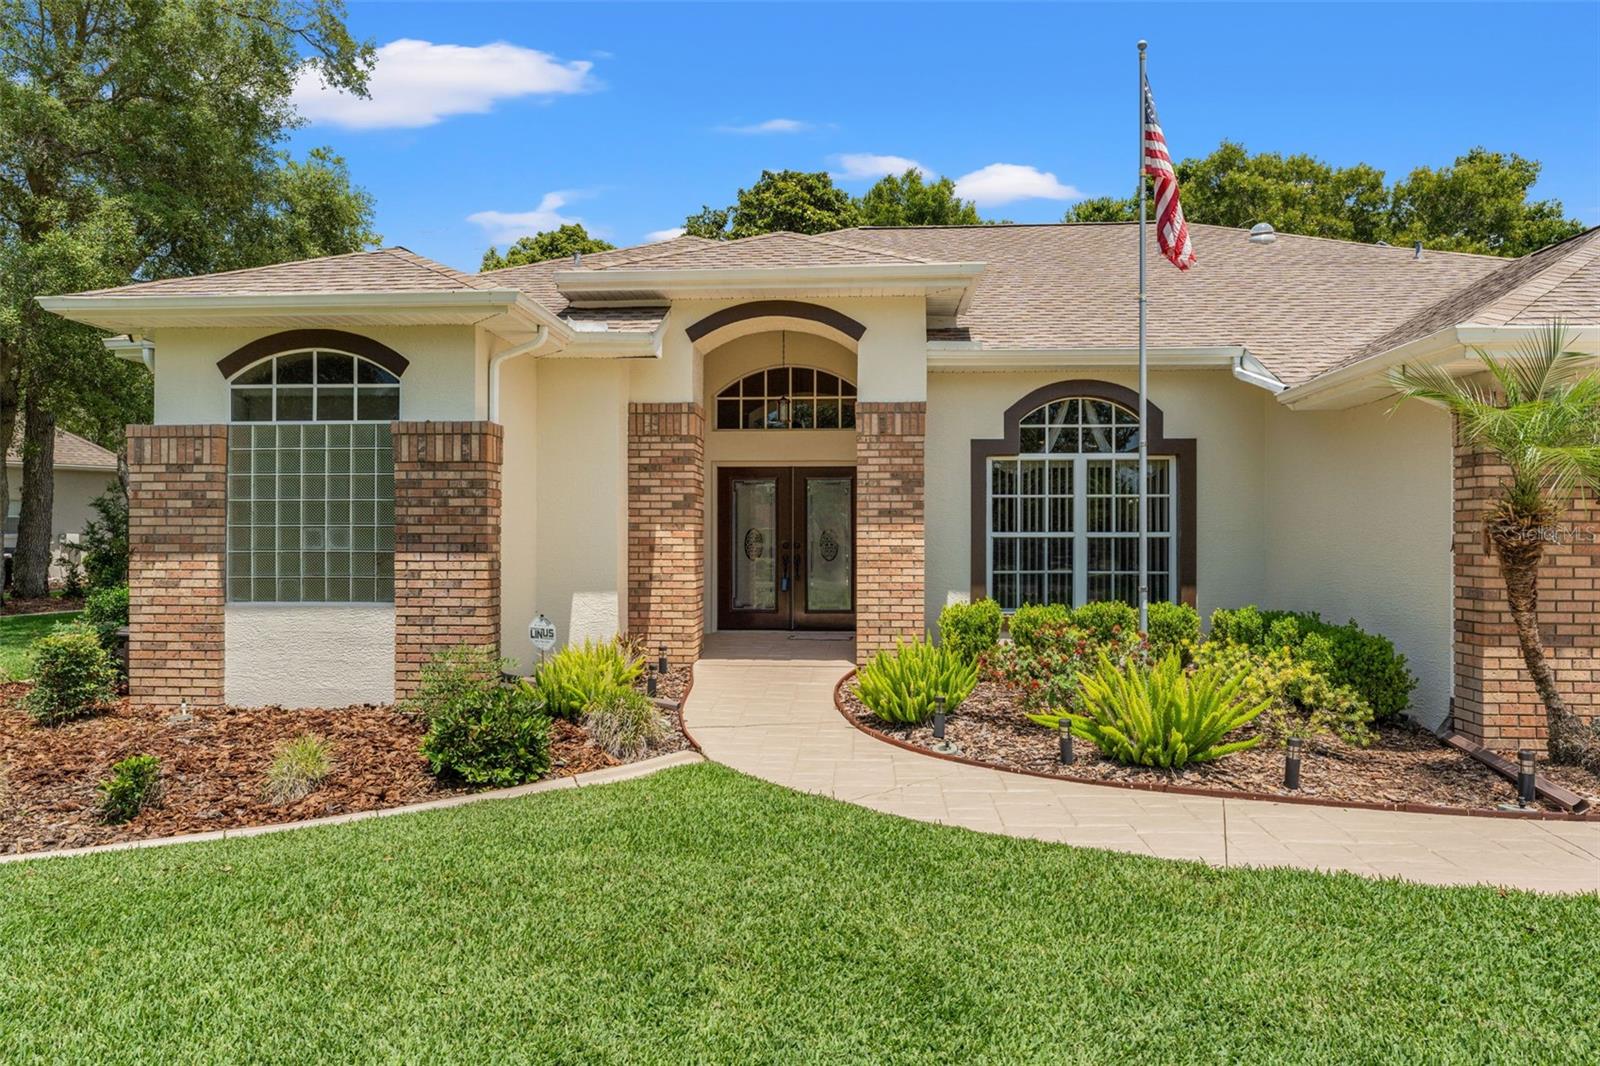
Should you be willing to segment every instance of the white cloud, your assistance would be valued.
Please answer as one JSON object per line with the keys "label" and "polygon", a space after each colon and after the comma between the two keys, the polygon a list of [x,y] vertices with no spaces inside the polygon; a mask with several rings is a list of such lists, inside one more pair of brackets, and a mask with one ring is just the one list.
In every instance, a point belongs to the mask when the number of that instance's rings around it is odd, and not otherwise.
{"label": "white cloud", "polygon": [[880,178],[890,174],[899,175],[913,168],[926,176],[931,175],[930,171],[917,161],[902,156],[865,153],[848,153],[833,157],[841,169],[835,176],[843,180]]}
{"label": "white cloud", "polygon": [[544,194],[536,208],[525,212],[480,211],[468,216],[467,221],[480,226],[493,244],[510,243],[523,236],[528,236],[582,220],[561,214],[559,209],[567,205],[575,194],[568,191],[557,191]]}
{"label": "white cloud", "polygon": [[329,89],[310,66],[301,68],[292,98],[293,105],[307,120],[360,129],[425,127],[453,114],[488,113],[499,100],[528,96],[548,96],[578,93],[595,88],[590,61],[563,62],[547,53],[502,42],[476,46],[440,44],[414,39],[398,39],[376,49],[376,64],[369,79],[369,99]]}
{"label": "white cloud", "polygon": [[1025,199],[1042,199],[1063,200],[1080,198],[1082,194],[1073,186],[1061,184],[1053,173],[1043,172],[1032,166],[1003,163],[994,163],[960,177],[956,182],[956,193],[959,197],[973,201],[979,206],[995,206]]}
{"label": "white cloud", "polygon": [[680,226],[660,230],[650,231],[645,235],[647,243],[657,243],[671,240],[684,235],[686,231],[685,227]]}
{"label": "white cloud", "polygon": [[718,127],[719,132],[742,134],[796,133],[808,131],[815,125],[811,122],[787,118],[775,118],[747,125],[726,125]]}

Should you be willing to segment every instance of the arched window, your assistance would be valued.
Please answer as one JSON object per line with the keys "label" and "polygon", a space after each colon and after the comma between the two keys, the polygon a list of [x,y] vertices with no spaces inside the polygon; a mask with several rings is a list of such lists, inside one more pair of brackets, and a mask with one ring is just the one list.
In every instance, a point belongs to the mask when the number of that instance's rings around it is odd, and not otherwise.
{"label": "arched window", "polygon": [[370,359],[344,352],[316,349],[280,353],[260,360],[236,374],[230,382],[230,406],[232,422],[315,422],[392,421],[399,417],[399,377]]}
{"label": "arched window", "polygon": [[[1089,396],[1069,396],[1039,405],[1021,417],[1015,454],[986,457],[986,564],[988,592],[1008,611],[1028,602],[1079,605],[1089,601],[1118,599],[1135,605],[1138,593],[1138,450],[1140,426],[1136,412],[1116,402]],[[1174,522],[1177,481],[1172,456],[1149,456],[1147,549],[1150,600],[1176,599],[1177,538]]]}
{"label": "arched window", "polygon": [[849,429],[855,426],[856,386],[841,376],[813,367],[785,365],[756,371],[730,384],[719,393],[716,402],[716,429]]}

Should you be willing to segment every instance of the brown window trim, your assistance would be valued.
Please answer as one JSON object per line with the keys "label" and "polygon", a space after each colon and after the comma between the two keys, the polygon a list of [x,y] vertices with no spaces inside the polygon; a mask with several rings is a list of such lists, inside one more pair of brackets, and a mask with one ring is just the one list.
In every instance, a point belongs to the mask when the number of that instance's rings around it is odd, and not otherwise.
{"label": "brown window trim", "polygon": [[369,360],[398,377],[402,376],[409,364],[406,358],[388,346],[365,336],[341,330],[323,329],[300,329],[284,331],[260,338],[237,349],[217,362],[217,367],[224,377],[231,380],[237,373],[264,358],[281,353],[307,349],[327,349],[360,356]]}
{"label": "brown window trim", "polygon": [[[987,596],[987,464],[990,458],[1020,454],[1021,419],[1048,402],[1076,397],[1086,397],[1114,402],[1137,413],[1140,405],[1137,393],[1123,386],[1094,379],[1070,379],[1037,388],[1009,407],[1004,414],[1004,437],[999,439],[975,439],[971,441],[970,495],[970,530],[971,552],[970,592],[973,601]],[[1148,424],[1140,427],[1145,434],[1151,456],[1170,456],[1176,460],[1179,486],[1178,545],[1178,581],[1181,602],[1197,607],[1197,559],[1196,540],[1197,518],[1197,444],[1194,438],[1168,438],[1164,431],[1164,412],[1155,403],[1148,403]]]}
{"label": "brown window trim", "polygon": [[739,322],[766,317],[784,317],[816,322],[836,330],[855,341],[859,341],[866,331],[865,325],[835,309],[815,304],[790,300],[764,300],[744,303],[713,312],[686,328],[688,340],[695,342],[717,330]]}

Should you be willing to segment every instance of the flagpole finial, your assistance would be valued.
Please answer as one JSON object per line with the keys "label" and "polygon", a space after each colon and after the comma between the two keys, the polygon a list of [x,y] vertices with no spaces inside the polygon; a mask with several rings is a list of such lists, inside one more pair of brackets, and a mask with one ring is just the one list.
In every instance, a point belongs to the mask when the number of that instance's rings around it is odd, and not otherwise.
{"label": "flagpole finial", "polygon": [[1146,40],[1141,39],[1137,43],[1139,51],[1143,52],[1147,49],[1148,43]]}

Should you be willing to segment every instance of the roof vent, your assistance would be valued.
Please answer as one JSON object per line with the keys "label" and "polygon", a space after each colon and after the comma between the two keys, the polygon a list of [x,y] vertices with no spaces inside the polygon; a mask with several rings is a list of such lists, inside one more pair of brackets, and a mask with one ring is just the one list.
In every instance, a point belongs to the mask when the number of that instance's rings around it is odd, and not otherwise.
{"label": "roof vent", "polygon": [[1423,250],[1423,243],[1420,239],[1415,241],[1413,247],[1414,259],[1419,260],[1422,258]]}
{"label": "roof vent", "polygon": [[1376,242],[1376,246],[1381,247],[1391,247],[1390,243],[1381,239]]}
{"label": "roof vent", "polygon": [[1273,243],[1276,238],[1275,228],[1269,223],[1261,222],[1251,228],[1248,240],[1253,244],[1263,245]]}
{"label": "roof vent", "polygon": [[572,259],[574,267],[581,266],[582,262],[582,251],[574,251]]}

